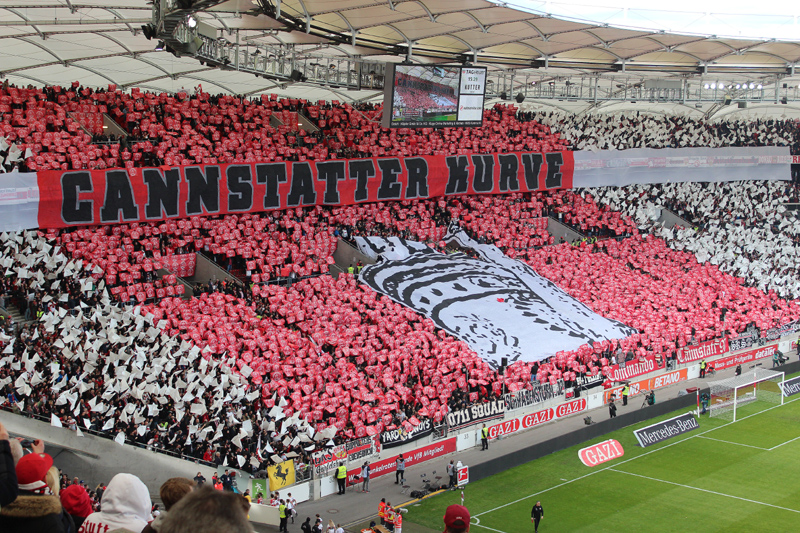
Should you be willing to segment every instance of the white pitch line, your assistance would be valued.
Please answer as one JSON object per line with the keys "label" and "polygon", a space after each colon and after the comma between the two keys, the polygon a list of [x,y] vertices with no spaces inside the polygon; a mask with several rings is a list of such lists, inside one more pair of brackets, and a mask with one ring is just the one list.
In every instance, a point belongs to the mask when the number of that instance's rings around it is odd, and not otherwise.
{"label": "white pitch line", "polygon": [[701,435],[700,438],[706,439],[718,442],[747,447],[770,452],[771,448],[765,448],[746,444],[718,439]]}
{"label": "white pitch line", "polygon": [[[489,510],[479,513],[473,516],[484,515],[542,494],[583,479],[590,476],[612,468],[612,465],[604,468],[590,472],[587,474],[531,494]],[[672,446],[703,435],[730,425],[736,422],[729,422],[722,425],[674,442],[662,446],[615,464],[614,466],[618,466]],[[739,421],[764,413],[778,407],[800,400],[800,397],[774,406],[759,412],[748,415],[738,420]]]}
{"label": "white pitch line", "polygon": [[610,468],[607,470],[645,479],[689,489],[700,491],[725,497],[775,508],[800,514],[800,510],[793,509],[745,498],[719,492],[674,482],[637,474],[630,472],[618,470],[614,468]]}
{"label": "white pitch line", "polygon": [[797,440],[800,439],[800,436],[780,444],[768,449],[770,451],[774,450],[786,444],[788,444]]}

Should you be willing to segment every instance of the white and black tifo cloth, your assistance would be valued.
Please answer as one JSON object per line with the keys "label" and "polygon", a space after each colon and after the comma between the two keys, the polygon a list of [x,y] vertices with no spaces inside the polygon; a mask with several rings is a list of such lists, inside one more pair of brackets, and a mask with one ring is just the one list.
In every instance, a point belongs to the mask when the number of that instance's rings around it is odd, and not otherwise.
{"label": "white and black tifo cloth", "polygon": [[432,319],[436,325],[465,342],[489,364],[498,366],[502,357],[507,357],[510,362],[543,360],[561,350],[572,350],[587,342],[624,338],[634,333],[634,329],[598,315],[522,262],[508,257],[493,245],[480,245],[457,228],[444,239],[449,243],[476,252],[477,259],[463,253],[443,254],[419,243],[396,238],[368,237],[355,239],[362,252],[372,257],[380,256],[382,261],[362,268],[360,279],[376,291]]}

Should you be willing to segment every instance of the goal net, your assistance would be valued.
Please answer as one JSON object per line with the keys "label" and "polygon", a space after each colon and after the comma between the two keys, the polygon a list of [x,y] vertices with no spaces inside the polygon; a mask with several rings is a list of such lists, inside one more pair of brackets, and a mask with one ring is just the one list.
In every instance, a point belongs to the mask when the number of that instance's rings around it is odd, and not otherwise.
{"label": "goal net", "polygon": [[709,416],[726,419],[735,422],[740,415],[739,411],[742,406],[754,402],[761,401],[773,404],[783,404],[783,395],[779,385],[784,379],[784,373],[760,368],[755,368],[735,377],[723,380],[709,382],[710,391]]}

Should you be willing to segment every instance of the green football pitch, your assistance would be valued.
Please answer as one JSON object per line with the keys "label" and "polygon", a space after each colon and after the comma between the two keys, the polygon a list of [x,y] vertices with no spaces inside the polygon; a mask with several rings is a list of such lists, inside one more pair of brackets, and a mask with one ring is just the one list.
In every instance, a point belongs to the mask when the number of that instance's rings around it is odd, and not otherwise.
{"label": "green football pitch", "polygon": [[[758,401],[741,407],[735,423],[701,416],[698,429],[646,448],[639,447],[632,430],[687,412],[681,411],[620,430],[572,448],[561,451],[468,485],[464,490],[464,503],[472,514],[470,533],[532,533],[531,509],[537,500],[541,501],[545,513],[538,530],[542,533],[584,531],[644,532],[673,531],[711,532],[718,531],[800,532],[800,402],[798,397],[781,406]],[[447,505],[461,502],[461,491],[449,491],[409,506],[403,533],[443,531],[442,518]],[[583,465],[578,458],[579,449],[610,438],[618,440],[624,448],[624,456],[592,468]]]}

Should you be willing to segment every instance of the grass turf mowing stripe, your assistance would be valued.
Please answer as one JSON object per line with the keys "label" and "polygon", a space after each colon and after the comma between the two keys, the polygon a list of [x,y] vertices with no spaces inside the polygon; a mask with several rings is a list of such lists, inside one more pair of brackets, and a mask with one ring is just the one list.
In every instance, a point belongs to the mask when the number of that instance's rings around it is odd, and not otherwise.
{"label": "grass turf mowing stripe", "polygon": [[608,468],[607,470],[653,481],[672,485],[725,497],[775,508],[800,514],[800,510],[788,508],[754,500],[710,490],[683,484],[677,483],[671,481],[659,479],[630,472],[619,470],[615,468]]}
{"label": "grass turf mowing stripe", "polygon": [[772,451],[780,447],[800,439],[800,436],[799,436],[795,438],[777,445],[773,447],[768,449],[768,451]]}
{"label": "grass turf mowing stripe", "polygon": [[[741,446],[767,451],[771,450],[771,448],[765,448],[746,444],[742,443],[733,442],[720,439],[711,438],[703,435],[698,436],[701,438],[723,443],[734,445]],[[713,429],[718,429],[717,427]]]}

